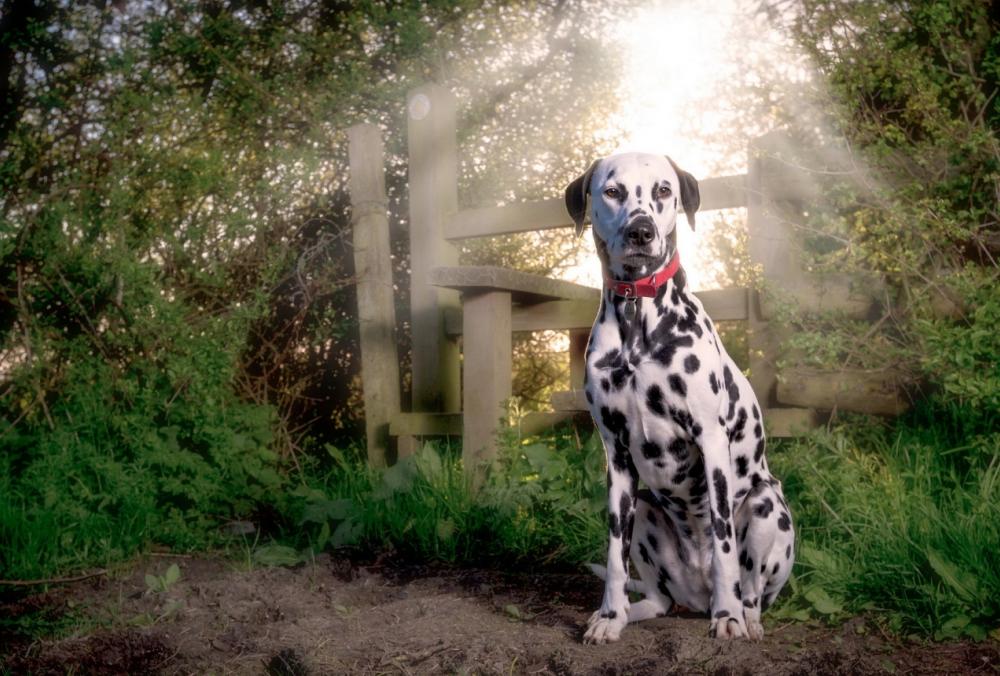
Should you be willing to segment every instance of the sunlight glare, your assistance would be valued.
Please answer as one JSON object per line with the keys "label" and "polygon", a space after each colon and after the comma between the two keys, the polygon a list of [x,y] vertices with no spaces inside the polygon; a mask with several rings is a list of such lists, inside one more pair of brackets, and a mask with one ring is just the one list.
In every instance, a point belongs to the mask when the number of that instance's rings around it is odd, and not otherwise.
{"label": "sunlight glare", "polygon": [[[733,35],[738,0],[723,0],[707,3],[673,1],[655,2],[623,19],[608,36],[608,45],[618,45],[625,54],[619,93],[619,112],[610,118],[608,128],[618,130],[618,141],[612,153],[641,152],[669,154],[679,165],[699,178],[711,176],[713,170],[733,153],[745,153],[745,148],[707,147],[701,139],[722,128],[722,106],[712,107],[713,101],[737,68],[729,43]],[[694,289],[699,289],[713,277],[709,272],[712,262],[699,256],[698,240],[710,233],[711,215],[705,215],[698,218],[698,231],[693,234],[682,217],[678,223],[679,246],[689,281]],[[601,285],[600,272],[589,265],[576,270],[580,282],[597,286]],[[598,137],[607,137],[607,132],[599,132]]]}

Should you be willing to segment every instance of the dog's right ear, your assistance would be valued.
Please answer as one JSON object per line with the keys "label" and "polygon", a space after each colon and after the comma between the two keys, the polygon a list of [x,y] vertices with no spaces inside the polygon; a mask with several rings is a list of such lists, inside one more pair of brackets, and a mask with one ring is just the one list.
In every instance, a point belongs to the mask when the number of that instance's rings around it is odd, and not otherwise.
{"label": "dog's right ear", "polygon": [[565,202],[567,210],[575,225],[577,237],[582,233],[586,214],[587,198],[590,193],[590,184],[593,173],[601,160],[593,162],[584,173],[569,184],[565,190]]}

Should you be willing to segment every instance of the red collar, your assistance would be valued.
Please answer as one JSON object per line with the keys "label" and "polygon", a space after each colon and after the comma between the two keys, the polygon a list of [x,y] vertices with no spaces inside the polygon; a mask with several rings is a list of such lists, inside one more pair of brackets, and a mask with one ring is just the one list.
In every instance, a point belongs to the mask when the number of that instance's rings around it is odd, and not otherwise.
{"label": "red collar", "polygon": [[655,297],[659,288],[673,277],[680,267],[679,252],[675,252],[669,263],[659,271],[649,276],[633,281],[617,281],[606,275],[605,280],[606,287],[614,291],[616,295],[626,297]]}

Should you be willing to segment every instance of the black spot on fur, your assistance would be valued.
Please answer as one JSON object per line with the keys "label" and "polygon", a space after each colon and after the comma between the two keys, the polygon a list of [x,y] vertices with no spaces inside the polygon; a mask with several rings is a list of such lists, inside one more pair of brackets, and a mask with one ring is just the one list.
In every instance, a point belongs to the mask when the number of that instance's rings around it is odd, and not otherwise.
{"label": "black spot on fur", "polygon": [[693,338],[689,335],[683,335],[678,331],[679,315],[672,310],[664,314],[653,331],[649,335],[646,340],[647,344],[651,345],[650,354],[654,360],[664,365],[669,366],[677,350],[682,347],[693,347]]}
{"label": "black spot on fur", "polygon": [[718,619],[729,617],[730,614],[728,610],[720,610],[715,613],[714,617]]}
{"label": "black spot on fur", "polygon": [[746,409],[740,406],[736,421],[729,432],[729,438],[730,442],[738,442],[744,440],[744,430],[748,418]]}
{"label": "black spot on fur", "polygon": [[614,619],[618,616],[617,615],[616,611],[612,610],[606,612],[602,612],[599,617],[610,619]]}
{"label": "black spot on fur", "polygon": [[609,392],[610,390],[610,382],[608,378],[602,378],[601,381],[601,386],[603,391],[605,392]]}
{"label": "black spot on fur", "polygon": [[585,390],[585,394],[588,404],[593,404],[594,399],[590,389],[586,389],[588,390]]}
{"label": "black spot on fur", "polygon": [[667,583],[671,581],[669,574],[664,567],[660,566],[658,569],[657,588],[660,593],[669,598],[672,598],[667,587]]}
{"label": "black spot on fur", "polygon": [[762,436],[762,428],[760,424],[761,423],[756,423],[753,429],[754,434],[755,438],[760,439]]}
{"label": "black spot on fur", "polygon": [[683,439],[679,437],[672,440],[668,447],[668,450],[671,455],[682,460],[688,457],[688,443]]}
{"label": "black spot on fur", "polygon": [[748,533],[749,523],[745,524],[740,533],[740,534],[739,538],[740,542],[744,542],[746,539]]}
{"label": "black spot on fur", "polygon": [[660,387],[654,384],[648,388],[646,403],[651,412],[664,417],[666,413],[663,402],[663,393]]}
{"label": "black spot on fur", "polygon": [[690,353],[684,360],[684,369],[687,374],[693,374],[699,369],[700,365],[700,361],[696,355]]}
{"label": "black spot on fur", "polygon": [[787,545],[789,546],[786,546],[786,553],[785,551],[786,556],[786,560],[790,559],[791,553],[791,545]]}
{"label": "black spot on fur", "polygon": [[647,533],[647,539],[650,545],[654,550],[654,551],[658,551],[659,548],[658,544],[658,540],[653,533]]}
{"label": "black spot on fur", "polygon": [[621,537],[621,522],[617,513],[611,512],[609,515],[609,530],[611,537],[616,538]]}
{"label": "black spot on fur", "polygon": [[731,551],[731,547],[729,542],[728,541],[724,541],[722,545],[722,550],[724,553],[728,553]]}
{"label": "black spot on fur", "polygon": [[679,374],[671,374],[668,378],[669,385],[672,391],[682,396],[686,396],[686,384]]}
{"label": "black spot on fur", "polygon": [[765,518],[772,512],[774,507],[773,502],[769,497],[765,497],[760,503],[753,508],[753,511],[756,516],[761,518]]}
{"label": "black spot on fur", "polygon": [[638,543],[638,549],[641,560],[648,565],[653,565],[648,551],[643,543]]}
{"label": "black spot on fur", "polygon": [[741,478],[747,476],[748,470],[748,459],[745,455],[740,455],[736,457],[736,470],[737,476]]}
{"label": "black spot on fur", "polygon": [[662,449],[656,442],[650,441],[645,441],[642,446],[642,454],[647,459],[659,458],[662,454]]}
{"label": "black spot on fur", "polygon": [[740,583],[738,580],[734,585],[733,592],[737,599],[742,599],[742,593]]}
{"label": "black spot on fur", "polygon": [[781,531],[789,531],[791,527],[790,517],[786,512],[782,512],[778,519],[777,525]]}
{"label": "black spot on fur", "polygon": [[724,540],[726,535],[725,523],[722,518],[717,518],[713,521],[714,533],[716,538],[720,540]]}
{"label": "black spot on fur", "polygon": [[777,575],[780,569],[780,563],[776,562],[772,570],[772,576]]}
{"label": "black spot on fur", "polygon": [[709,383],[714,394],[718,394],[719,390],[719,384],[714,371],[709,373]]}
{"label": "black spot on fur", "polygon": [[713,470],[713,481],[716,493],[717,511],[723,519],[728,519],[730,515],[730,510],[727,493],[728,489],[727,481],[721,469],[717,468]]}
{"label": "black spot on fur", "polygon": [[754,462],[759,463],[764,454],[765,446],[765,442],[763,438],[762,438],[757,441],[754,457]]}

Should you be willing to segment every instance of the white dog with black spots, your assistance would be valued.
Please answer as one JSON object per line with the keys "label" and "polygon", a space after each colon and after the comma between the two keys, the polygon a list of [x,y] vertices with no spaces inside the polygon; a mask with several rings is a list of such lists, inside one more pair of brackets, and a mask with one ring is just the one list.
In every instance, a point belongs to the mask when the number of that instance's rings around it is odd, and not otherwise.
{"label": "white dog with black spots", "polygon": [[[794,537],[790,514],[778,480],[767,469],[762,413],[750,384],[726,352],[699,299],[687,289],[676,245],[676,221],[683,210],[692,228],[700,200],[697,181],[665,156],[629,153],[598,160],[565,191],[567,209],[581,233],[589,205],[594,238],[606,280],[601,306],[590,336],[586,361],[586,396],[606,450],[608,466],[609,544],[606,568],[593,567],[605,580],[603,603],[589,620],[583,639],[590,644],[617,641],[626,624],[666,614],[675,603],[710,616],[710,635],[721,638],[762,638],[761,613],[782,589],[792,569]],[[639,580],[629,581],[629,559],[638,573]],[[644,599],[630,604],[629,591],[639,592]]]}

